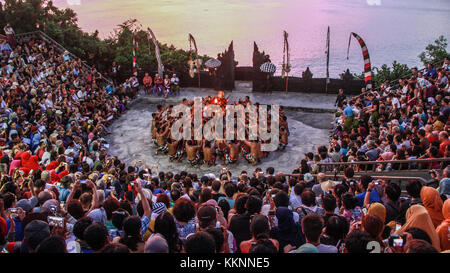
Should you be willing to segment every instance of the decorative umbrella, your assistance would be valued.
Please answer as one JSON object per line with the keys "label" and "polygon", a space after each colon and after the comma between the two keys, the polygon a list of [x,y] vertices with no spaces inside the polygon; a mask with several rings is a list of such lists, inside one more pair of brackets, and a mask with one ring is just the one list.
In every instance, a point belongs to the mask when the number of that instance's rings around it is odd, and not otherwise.
{"label": "decorative umbrella", "polygon": [[275,73],[276,69],[276,65],[270,62],[265,62],[267,63],[263,63],[260,67],[261,72],[268,73]]}
{"label": "decorative umbrella", "polygon": [[209,68],[216,68],[220,66],[221,65],[221,61],[213,58],[211,59],[210,59],[205,62],[205,66]]}

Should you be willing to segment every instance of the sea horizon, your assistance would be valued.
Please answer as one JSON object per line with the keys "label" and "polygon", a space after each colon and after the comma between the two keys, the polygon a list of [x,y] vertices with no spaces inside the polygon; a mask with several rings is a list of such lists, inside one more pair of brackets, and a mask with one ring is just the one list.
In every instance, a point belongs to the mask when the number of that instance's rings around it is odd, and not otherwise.
{"label": "sea horizon", "polygon": [[188,33],[192,33],[197,42],[199,53],[215,57],[226,49],[231,41],[234,41],[235,58],[239,66],[252,66],[253,40],[258,44],[260,50],[269,54],[273,63],[277,65],[277,74],[280,74],[283,60],[283,30],[288,31],[292,67],[291,76],[299,76],[308,66],[315,77],[325,77],[326,65],[326,46],[327,26],[331,28],[330,55],[330,78],[336,78],[348,68],[353,73],[360,74],[363,70],[363,61],[361,49],[356,40],[352,38],[348,61],[347,50],[350,32],[355,32],[363,38],[367,45],[373,67],[380,67],[384,64],[391,65],[394,60],[412,67],[423,67],[418,56],[428,44],[432,43],[441,35],[448,38],[450,34],[448,15],[450,11],[449,5],[443,0],[398,0],[394,1],[382,0],[220,0],[203,1],[199,0],[184,1],[180,0],[132,0],[128,1],[108,0],[56,0],[53,4],[62,8],[70,7],[78,14],[78,24],[84,31],[91,32],[98,30],[101,38],[108,38],[117,26],[128,19],[137,19],[145,29],[150,26],[161,43],[173,44],[176,48],[189,49]]}

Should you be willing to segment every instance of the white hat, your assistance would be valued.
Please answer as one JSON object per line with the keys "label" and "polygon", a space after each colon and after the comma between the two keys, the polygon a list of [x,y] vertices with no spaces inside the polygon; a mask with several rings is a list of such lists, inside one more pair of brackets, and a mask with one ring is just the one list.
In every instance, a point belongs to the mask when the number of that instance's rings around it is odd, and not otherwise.
{"label": "white hat", "polygon": [[314,179],[315,178],[311,175],[313,174],[307,173],[305,174],[304,175],[304,181],[309,182],[313,181]]}
{"label": "white hat", "polygon": [[333,181],[329,180],[320,184],[321,186],[322,191],[328,191],[333,188],[334,188],[335,185]]}

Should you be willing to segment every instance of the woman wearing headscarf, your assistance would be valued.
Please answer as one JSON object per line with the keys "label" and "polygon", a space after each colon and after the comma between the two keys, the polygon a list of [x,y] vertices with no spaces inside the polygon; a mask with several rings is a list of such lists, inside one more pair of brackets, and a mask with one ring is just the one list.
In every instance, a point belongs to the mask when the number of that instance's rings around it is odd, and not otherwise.
{"label": "woman wearing headscarf", "polygon": [[439,226],[444,219],[442,212],[443,202],[440,196],[438,191],[431,187],[425,186],[421,188],[421,193],[420,193],[423,204],[427,210],[430,216],[434,226],[436,228]]}
{"label": "woman wearing headscarf", "polygon": [[450,250],[449,229],[450,231],[450,199],[448,199],[444,202],[442,212],[445,219],[437,228],[436,231],[440,240],[440,244],[441,248],[442,251],[449,250]]}
{"label": "woman wearing headscarf", "polygon": [[430,216],[427,211],[425,207],[421,205],[413,205],[407,210],[406,215],[406,222],[400,229],[395,232],[396,234],[400,234],[404,233],[407,229],[412,228],[419,228],[423,230],[428,234],[431,239],[433,247],[440,251],[440,244],[438,235],[434,227]]}
{"label": "woman wearing headscarf", "polygon": [[278,221],[278,225],[272,228],[270,232],[270,237],[278,241],[279,243],[279,250],[283,251],[284,247],[289,244],[296,247],[296,248],[302,245],[305,241],[301,232],[300,225],[295,223],[292,212],[286,207],[278,207],[276,210],[276,216]]}
{"label": "woman wearing headscarf", "polygon": [[382,234],[382,238],[385,239],[389,237],[391,230],[391,228],[387,225],[386,224],[386,209],[384,205],[380,203],[376,202],[371,204],[370,204],[367,215],[368,214],[369,216],[369,214],[377,216],[382,220],[384,226]]}

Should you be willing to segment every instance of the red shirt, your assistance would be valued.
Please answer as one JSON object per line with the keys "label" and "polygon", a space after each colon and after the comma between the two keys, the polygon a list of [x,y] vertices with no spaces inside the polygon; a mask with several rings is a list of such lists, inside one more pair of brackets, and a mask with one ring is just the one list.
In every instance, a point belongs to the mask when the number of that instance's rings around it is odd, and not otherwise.
{"label": "red shirt", "polygon": [[443,157],[445,156],[445,150],[448,144],[449,146],[450,142],[450,139],[446,138],[448,139],[445,140],[440,144],[439,155]]}
{"label": "red shirt", "polygon": [[143,78],[143,84],[151,84],[152,83],[152,79],[151,76],[147,76]]}

